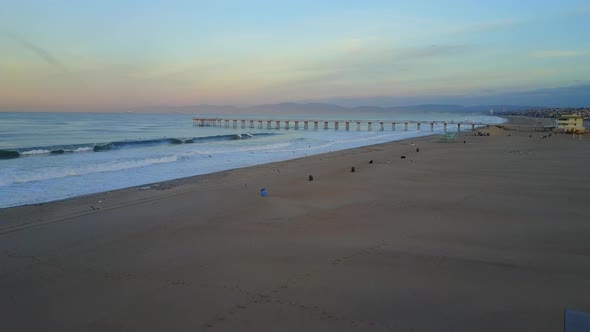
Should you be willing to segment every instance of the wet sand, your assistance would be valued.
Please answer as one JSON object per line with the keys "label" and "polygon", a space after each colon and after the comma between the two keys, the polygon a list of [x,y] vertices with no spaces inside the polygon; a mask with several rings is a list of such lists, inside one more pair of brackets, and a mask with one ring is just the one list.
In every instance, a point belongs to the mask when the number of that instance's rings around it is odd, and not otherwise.
{"label": "wet sand", "polygon": [[[458,136],[455,143],[439,143],[437,136],[401,141],[144,186],[66,200],[58,202],[0,210],[0,307],[2,331],[488,331],[562,331],[564,307],[590,312],[590,137],[572,139],[568,134],[542,139],[541,133],[511,132],[491,127],[489,137]],[[260,197],[260,188],[267,188],[267,197]]]}

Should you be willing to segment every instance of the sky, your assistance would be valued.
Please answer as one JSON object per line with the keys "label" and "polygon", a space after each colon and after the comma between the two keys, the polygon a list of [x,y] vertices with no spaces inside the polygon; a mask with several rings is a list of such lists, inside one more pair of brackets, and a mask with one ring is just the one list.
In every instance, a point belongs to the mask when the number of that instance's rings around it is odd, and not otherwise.
{"label": "sky", "polygon": [[[189,1],[109,0],[93,1],[55,0],[0,0],[0,110],[110,110],[131,107],[202,104],[247,105],[276,102],[354,100],[368,104],[375,100],[429,102],[478,97],[501,104],[503,96],[545,91],[544,103],[552,104],[546,93],[590,84],[590,5],[589,1],[550,1],[540,0],[502,1],[316,1]],[[565,106],[583,106],[580,98],[560,98],[557,102]],[[538,102],[524,97],[519,103]]]}

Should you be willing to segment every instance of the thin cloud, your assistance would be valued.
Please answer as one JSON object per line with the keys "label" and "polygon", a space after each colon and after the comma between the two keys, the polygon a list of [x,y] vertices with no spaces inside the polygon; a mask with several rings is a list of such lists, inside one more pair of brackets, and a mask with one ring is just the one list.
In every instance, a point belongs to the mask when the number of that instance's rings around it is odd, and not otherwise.
{"label": "thin cloud", "polygon": [[590,51],[586,51],[564,50],[545,50],[543,51],[538,51],[530,53],[529,55],[534,58],[554,58],[575,57],[587,55],[590,55]]}
{"label": "thin cloud", "polygon": [[470,53],[478,49],[478,46],[473,44],[441,44],[418,47],[404,48],[366,49],[353,53],[344,53],[336,54],[328,59],[314,60],[307,60],[294,69],[298,71],[325,72],[332,72],[336,71],[346,73],[356,72],[360,73],[367,70],[383,71],[385,69],[405,67],[409,65],[415,64],[424,59],[439,58],[443,58]]}
{"label": "thin cloud", "polygon": [[511,19],[505,19],[493,21],[481,22],[463,25],[452,29],[449,32],[452,34],[461,34],[480,33],[491,32],[508,29],[512,28],[518,25],[527,22],[522,19]]}
{"label": "thin cloud", "polygon": [[16,42],[36,55],[40,58],[46,63],[60,72],[69,75],[70,73],[67,67],[60,61],[48,51],[40,46],[33,43],[17,35],[9,34],[10,37]]}
{"label": "thin cloud", "polygon": [[423,47],[402,50],[402,51],[398,53],[398,58],[409,59],[424,58],[437,57],[441,57],[453,55],[466,53],[472,51],[475,47],[474,45],[466,44],[460,44],[456,45],[452,44],[447,44],[443,45],[434,45]]}
{"label": "thin cloud", "polygon": [[296,65],[285,68],[286,74],[282,80],[271,82],[268,87],[278,90],[287,91],[291,89],[301,89],[312,86],[316,89],[328,88],[337,86],[341,88],[358,84],[369,86],[373,86],[375,82],[386,82],[387,77],[398,76],[402,73],[406,76],[414,70],[423,69],[425,65],[421,60],[425,60],[452,57],[470,53],[479,49],[478,45],[470,44],[441,44],[418,47],[406,48],[394,48],[366,50],[353,53],[342,52],[331,57],[319,60],[313,59],[297,63]]}
{"label": "thin cloud", "polygon": [[566,12],[565,15],[567,17],[577,17],[582,16],[582,17],[586,16],[590,16],[590,5],[583,5],[575,8]]}

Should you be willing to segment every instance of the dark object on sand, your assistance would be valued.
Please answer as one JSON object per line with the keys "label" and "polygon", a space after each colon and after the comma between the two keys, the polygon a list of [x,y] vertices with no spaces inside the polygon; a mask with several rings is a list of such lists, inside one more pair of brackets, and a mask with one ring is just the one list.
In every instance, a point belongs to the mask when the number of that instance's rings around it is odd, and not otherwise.
{"label": "dark object on sand", "polygon": [[401,159],[406,159],[406,157],[407,156],[403,155],[402,154]]}
{"label": "dark object on sand", "polygon": [[373,164],[373,160],[371,160],[370,159],[369,164]]}
{"label": "dark object on sand", "polygon": [[463,143],[465,144],[466,142],[464,139]]}
{"label": "dark object on sand", "polygon": [[0,150],[0,159],[9,159],[18,158],[20,155],[21,154],[17,151]]}
{"label": "dark object on sand", "polygon": [[313,175],[309,175],[309,181],[313,181],[314,179]]}
{"label": "dark object on sand", "polygon": [[512,134],[508,134],[509,138],[511,135]]}
{"label": "dark object on sand", "polygon": [[571,332],[580,331],[589,331],[590,327],[590,313],[586,312],[579,311],[575,311],[570,309],[565,309],[564,314],[564,332],[573,331]]}
{"label": "dark object on sand", "polygon": [[416,152],[419,152],[421,150],[418,148],[416,148]]}
{"label": "dark object on sand", "polygon": [[353,173],[356,171],[355,167],[352,167],[351,169],[351,173],[352,171]]}
{"label": "dark object on sand", "polygon": [[532,138],[532,135],[529,135],[529,138]]}

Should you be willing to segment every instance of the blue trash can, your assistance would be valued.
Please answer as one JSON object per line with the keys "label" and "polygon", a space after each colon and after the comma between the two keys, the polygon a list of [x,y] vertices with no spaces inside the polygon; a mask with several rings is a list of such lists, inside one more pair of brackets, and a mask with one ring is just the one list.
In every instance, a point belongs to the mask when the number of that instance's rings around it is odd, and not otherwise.
{"label": "blue trash can", "polygon": [[264,197],[266,196],[267,192],[265,188],[264,188],[262,189],[261,190],[261,196]]}
{"label": "blue trash can", "polygon": [[564,332],[579,332],[590,331],[590,313],[566,309],[564,313]]}

